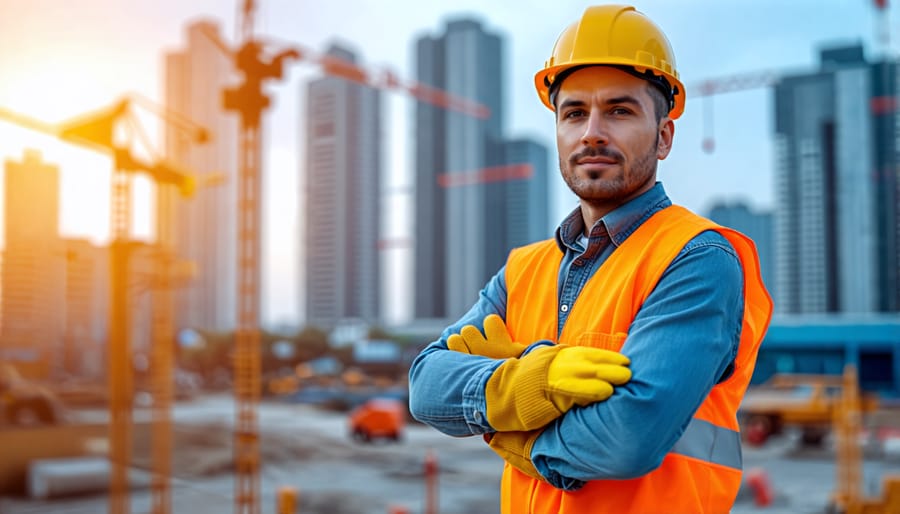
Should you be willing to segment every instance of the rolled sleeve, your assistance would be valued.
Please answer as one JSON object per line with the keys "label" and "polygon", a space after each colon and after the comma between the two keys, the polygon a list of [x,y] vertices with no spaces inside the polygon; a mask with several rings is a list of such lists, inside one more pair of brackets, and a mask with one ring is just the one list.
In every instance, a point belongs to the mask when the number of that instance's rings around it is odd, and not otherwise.
{"label": "rolled sleeve", "polygon": [[465,386],[463,392],[463,411],[472,434],[479,434],[494,431],[487,420],[485,390],[487,382],[497,368],[503,362],[494,360],[494,365],[485,368],[475,373]]}
{"label": "rolled sleeve", "polygon": [[477,435],[493,431],[487,420],[486,412],[485,387],[488,380],[495,370],[503,361],[448,350],[447,343],[449,336],[460,332],[461,328],[466,325],[482,326],[484,318],[491,313],[506,318],[505,267],[493,277],[479,294],[479,299],[471,309],[455,323],[445,329],[439,340],[432,342],[414,359],[409,372],[409,408],[414,418],[448,435],[459,436]]}

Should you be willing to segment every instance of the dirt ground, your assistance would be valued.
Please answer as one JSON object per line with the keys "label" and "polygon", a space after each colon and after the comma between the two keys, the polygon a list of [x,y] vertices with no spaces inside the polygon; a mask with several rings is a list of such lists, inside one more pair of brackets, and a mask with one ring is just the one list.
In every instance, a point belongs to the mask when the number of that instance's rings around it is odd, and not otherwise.
{"label": "dirt ground", "polygon": [[[409,424],[401,442],[360,443],[349,437],[346,413],[323,411],[309,406],[266,401],[258,408],[261,445],[260,501],[262,514],[276,514],[276,491],[285,485],[299,490],[299,514],[382,514],[405,511],[411,514],[424,514],[428,489],[423,475],[426,454],[435,455],[439,469],[435,483],[439,514],[496,514],[499,510],[499,484],[502,462],[479,438],[453,438],[416,423]],[[178,404],[173,411],[172,514],[192,514],[234,512],[234,483],[232,453],[233,399],[225,394],[204,397]],[[824,513],[837,477],[833,446],[816,450],[798,449],[796,433],[771,439],[763,448],[744,448],[744,470],[761,470],[769,479],[773,500],[769,506],[756,505],[753,491],[743,490],[731,514],[815,514]],[[106,494],[99,493],[41,501],[24,498],[0,498],[0,514],[95,514],[108,512]],[[876,451],[867,454],[862,481],[865,494],[877,494],[883,475],[900,474],[900,456],[888,457]],[[131,513],[152,513],[152,498],[145,473],[135,472],[131,500]],[[149,469],[151,460],[149,439],[135,440],[134,469]],[[106,418],[102,410],[78,412],[78,418],[98,423]],[[137,422],[147,421],[148,411],[135,412]]]}
{"label": "dirt ground", "polygon": [[[260,478],[261,513],[275,513],[277,490],[285,485],[299,490],[299,514],[384,514],[403,507],[411,514],[425,512],[427,489],[424,477],[425,456],[430,453],[437,459],[438,469],[434,490],[441,514],[487,514],[497,512],[499,503],[499,478],[503,463],[477,438],[451,438],[417,423],[410,423],[399,443],[381,441],[362,443],[350,438],[346,413],[324,411],[304,405],[264,402],[259,409],[261,469]],[[232,450],[233,402],[228,395],[216,395],[177,405],[173,413],[172,512],[190,514],[233,512],[234,470]],[[44,501],[15,498],[0,499],[0,514],[94,514],[108,511],[104,493]],[[151,512],[151,496],[145,473],[135,472],[131,497],[131,513]],[[135,440],[133,460],[135,470],[149,470],[152,462],[150,439]],[[79,419],[96,422],[106,418],[103,411],[82,411],[76,414]],[[137,411],[135,421],[145,421],[149,413]]]}

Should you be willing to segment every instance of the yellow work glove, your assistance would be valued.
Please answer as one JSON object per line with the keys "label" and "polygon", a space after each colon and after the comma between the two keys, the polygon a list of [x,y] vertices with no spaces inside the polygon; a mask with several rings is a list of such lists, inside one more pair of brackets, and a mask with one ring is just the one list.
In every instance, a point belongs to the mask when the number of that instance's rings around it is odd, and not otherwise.
{"label": "yellow work glove", "polygon": [[467,325],[462,328],[459,334],[453,334],[448,339],[448,348],[454,351],[487,357],[495,359],[503,359],[517,357],[528,347],[524,344],[513,342],[502,318],[495,314],[490,314],[484,318],[484,335],[475,325]]}
{"label": "yellow work glove", "polygon": [[532,448],[536,439],[542,431],[538,429],[526,432],[499,432],[484,435],[485,441],[489,444],[490,448],[508,463],[518,470],[531,477],[540,480],[545,481],[534,466],[530,457]]}
{"label": "yellow work glove", "polygon": [[606,399],[613,393],[613,385],[622,385],[630,380],[629,359],[620,353],[592,347],[554,345],[537,347],[521,358],[508,359],[496,369],[487,382],[485,392],[488,422],[497,432],[514,431],[527,431],[543,427],[576,405],[583,406]]}

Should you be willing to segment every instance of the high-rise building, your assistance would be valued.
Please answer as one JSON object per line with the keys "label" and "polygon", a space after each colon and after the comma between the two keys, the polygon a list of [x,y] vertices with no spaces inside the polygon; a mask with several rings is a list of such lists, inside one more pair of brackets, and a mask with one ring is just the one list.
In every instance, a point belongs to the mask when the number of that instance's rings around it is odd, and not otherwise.
{"label": "high-rise building", "polygon": [[505,218],[506,236],[504,251],[551,237],[554,231],[550,223],[548,193],[550,187],[548,173],[549,169],[548,150],[545,146],[533,140],[523,138],[507,141],[505,145],[505,159],[508,166],[512,166],[505,182],[506,220]]}
{"label": "high-rise building", "polygon": [[2,332],[0,346],[2,360],[14,361],[22,374],[45,378],[59,370],[61,365],[60,350],[64,329],[65,288],[64,284],[65,254],[58,230],[59,218],[59,169],[43,161],[40,152],[27,150],[21,162],[5,161],[5,195],[4,210],[5,246],[0,277],[2,281]]}
{"label": "high-rise building", "polygon": [[192,198],[179,201],[173,230],[177,257],[195,262],[197,274],[189,283],[176,290],[176,328],[196,328],[210,330],[229,330],[235,328],[237,312],[237,175],[238,117],[222,108],[222,91],[236,83],[232,59],[221,50],[222,39],[217,24],[209,21],[200,21],[189,25],[186,32],[187,42],[182,50],[168,53],[165,57],[165,103],[167,108],[184,116],[207,129],[211,135],[211,141],[202,145],[192,145],[186,135],[168,126],[165,134],[165,149],[168,157],[197,175],[220,174],[225,178],[219,185],[198,190]]}
{"label": "high-rise building", "polygon": [[[503,92],[504,78],[503,41],[499,35],[487,32],[477,20],[461,19],[447,23],[445,32],[438,36],[423,36],[416,41],[416,77],[419,82],[445,91],[451,95],[468,99],[486,107],[491,114],[484,118],[419,101],[415,107],[415,184],[414,317],[419,318],[446,318],[458,316],[477,299],[477,293],[505,257],[502,247],[505,242],[503,207],[502,183],[476,180],[482,170],[504,164],[503,122],[504,118]],[[457,180],[459,176],[477,178]]]}
{"label": "high-rise building", "polygon": [[[381,128],[381,96],[375,88],[329,76],[312,80],[307,87],[306,172],[305,199],[305,305],[307,322],[329,328],[346,319],[359,319],[370,322],[378,321],[381,316],[379,305],[380,285],[380,258],[378,248],[380,221],[379,209],[382,167]],[[356,63],[356,56],[350,50],[334,45],[327,52],[329,56]]]}
{"label": "high-rise building", "polygon": [[771,212],[751,210],[744,202],[727,203],[721,202],[712,206],[707,217],[721,225],[739,231],[753,240],[756,246],[760,262],[761,275],[770,295],[775,297],[774,263],[773,216]]}
{"label": "high-rise building", "polygon": [[775,274],[776,308],[784,313],[852,312],[895,312],[900,310],[898,227],[898,191],[900,118],[897,114],[898,67],[896,62],[866,62],[861,45],[822,50],[820,69],[813,73],[784,77],[775,88],[776,150]]}
{"label": "high-rise building", "polygon": [[106,367],[104,349],[107,338],[108,318],[109,279],[108,248],[96,246],[84,239],[64,239],[65,265],[65,327],[62,357],[62,367],[69,374],[97,377],[101,376]]}

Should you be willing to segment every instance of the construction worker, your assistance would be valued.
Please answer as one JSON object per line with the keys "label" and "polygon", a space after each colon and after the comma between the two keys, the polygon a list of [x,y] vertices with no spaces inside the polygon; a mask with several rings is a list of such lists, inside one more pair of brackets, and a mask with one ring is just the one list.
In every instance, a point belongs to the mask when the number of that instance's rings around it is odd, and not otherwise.
{"label": "construction worker", "polygon": [[606,5],[587,8],[582,17],[562,32],[545,67],[534,76],[540,101],[554,112],[561,176],[579,199],[579,206],[559,225],[554,238],[511,251],[505,266],[488,282],[474,306],[416,358],[410,370],[410,410],[416,418],[450,435],[480,435],[506,461],[501,482],[502,513],[724,514],[730,511],[741,481],[741,454],[737,410],[751,377],[759,346],[771,318],[772,304],[762,282],[755,248],[751,239],[672,204],[656,176],[658,162],[668,156],[674,139],[674,122],[684,111],[685,93],[667,37],[649,18],[632,7]]}

